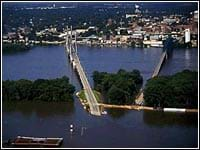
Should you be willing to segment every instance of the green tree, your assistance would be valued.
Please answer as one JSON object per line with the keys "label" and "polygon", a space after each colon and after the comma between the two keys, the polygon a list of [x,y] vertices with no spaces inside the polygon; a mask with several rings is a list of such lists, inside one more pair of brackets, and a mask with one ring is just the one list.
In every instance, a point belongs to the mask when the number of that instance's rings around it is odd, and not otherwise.
{"label": "green tree", "polygon": [[65,75],[64,77],[55,79],[48,80],[46,79],[38,79],[34,81],[25,80],[23,79],[16,81],[8,81],[10,80],[3,81],[3,100],[32,100],[51,101],[71,101],[73,98],[73,94],[75,90],[75,88],[73,85],[69,84],[69,80]]}
{"label": "green tree", "polygon": [[198,76],[197,72],[193,71],[185,70],[181,72],[171,76],[163,77],[156,77],[152,79],[148,80],[148,81],[144,90],[144,94],[145,104],[149,106],[173,107],[178,107],[183,108],[181,107],[192,108],[197,108],[198,104]]}
{"label": "green tree", "polygon": [[118,104],[128,104],[133,103],[133,100],[136,95],[138,92],[141,86],[143,81],[142,76],[141,76],[139,71],[138,70],[134,70],[130,72],[127,72],[127,71],[123,69],[119,69],[117,73],[116,74],[112,73],[101,72],[95,71],[93,72],[94,88],[98,91],[102,93],[105,97],[105,99],[107,103]]}

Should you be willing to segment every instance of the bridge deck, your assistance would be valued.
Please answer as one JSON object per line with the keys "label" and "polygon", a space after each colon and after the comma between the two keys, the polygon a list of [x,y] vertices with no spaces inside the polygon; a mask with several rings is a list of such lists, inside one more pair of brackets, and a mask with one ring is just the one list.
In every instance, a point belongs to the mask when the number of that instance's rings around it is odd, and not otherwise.
{"label": "bridge deck", "polygon": [[161,67],[166,57],[167,53],[166,51],[164,52],[163,52],[161,56],[158,64],[154,71],[153,76],[152,74],[152,78],[156,76],[157,76],[161,69]]}
{"label": "bridge deck", "polygon": [[82,67],[79,59],[77,54],[74,55],[74,60],[77,71],[81,80],[82,86],[83,84],[83,89],[84,89],[87,101],[88,101],[91,113],[91,114],[99,116],[101,115],[100,109],[97,101],[91,88],[86,76],[84,71]]}
{"label": "bridge deck", "polygon": [[76,69],[80,79],[83,86],[84,91],[89,105],[91,114],[99,116],[101,115],[100,109],[97,101],[91,88],[84,71],[82,66],[81,65],[79,58],[77,54],[77,47],[76,38],[76,34],[75,33],[75,37],[73,42],[72,35],[72,25],[70,29],[71,31],[69,34],[68,30],[68,26],[67,29],[67,33],[65,34],[66,38],[66,53],[68,54],[70,61]]}
{"label": "bridge deck", "polygon": [[[167,52],[165,52],[167,51],[163,52],[161,56],[158,64],[155,69],[153,73],[152,78],[156,76],[157,76],[161,69],[162,65],[164,61],[167,56]],[[139,105],[143,104],[144,98],[143,99],[144,94],[143,96],[143,90],[138,96],[135,101],[135,103]]]}

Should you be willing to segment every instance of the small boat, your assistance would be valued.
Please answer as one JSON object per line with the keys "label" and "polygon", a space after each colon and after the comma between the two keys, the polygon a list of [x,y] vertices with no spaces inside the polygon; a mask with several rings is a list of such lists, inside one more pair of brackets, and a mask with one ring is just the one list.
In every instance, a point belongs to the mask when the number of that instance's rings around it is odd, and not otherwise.
{"label": "small boat", "polygon": [[106,115],[107,113],[107,111],[103,111],[102,114]]}
{"label": "small boat", "polygon": [[12,141],[12,145],[17,146],[43,146],[52,147],[56,147],[60,146],[63,140],[63,138],[43,138],[31,137],[17,136],[13,142]]}

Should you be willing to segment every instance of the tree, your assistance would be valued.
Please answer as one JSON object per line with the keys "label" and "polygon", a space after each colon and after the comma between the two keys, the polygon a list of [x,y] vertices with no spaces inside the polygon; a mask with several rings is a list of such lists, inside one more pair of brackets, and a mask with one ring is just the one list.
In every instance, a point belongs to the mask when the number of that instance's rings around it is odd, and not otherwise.
{"label": "tree", "polygon": [[107,94],[108,96],[108,102],[114,104],[123,104],[127,101],[126,100],[125,92],[119,88],[117,88],[114,84],[109,90]]}
{"label": "tree", "polygon": [[75,88],[73,85],[69,84],[69,80],[65,75],[64,77],[55,79],[48,80],[46,79],[38,79],[34,81],[25,80],[23,79],[16,81],[12,81],[6,80],[8,81],[3,81],[3,100],[32,100],[51,101],[69,101],[73,100],[73,94],[75,90]]}
{"label": "tree", "polygon": [[98,91],[102,93],[105,97],[105,99],[107,103],[116,104],[128,104],[132,103],[134,98],[138,92],[141,86],[143,81],[142,76],[141,76],[139,71],[138,70],[134,70],[130,72],[125,71],[127,70],[119,69],[117,73],[116,74],[112,73],[101,72],[95,71],[93,72],[94,88]]}
{"label": "tree", "polygon": [[197,72],[193,71],[185,70],[183,71],[174,75],[170,76],[163,77],[165,76],[158,77],[148,80],[148,81],[144,90],[144,95],[145,103],[147,106],[151,106],[172,107],[178,107],[183,108],[181,107],[192,108],[197,108],[198,106],[198,76]]}

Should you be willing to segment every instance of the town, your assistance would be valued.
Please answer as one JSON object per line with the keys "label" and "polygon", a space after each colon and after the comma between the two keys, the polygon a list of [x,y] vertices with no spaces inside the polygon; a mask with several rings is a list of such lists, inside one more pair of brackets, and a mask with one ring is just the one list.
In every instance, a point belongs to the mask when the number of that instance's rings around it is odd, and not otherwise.
{"label": "town", "polygon": [[[131,5],[129,12],[123,11],[125,6],[119,3],[106,6],[98,6],[94,5],[92,9],[96,11],[97,16],[103,12],[107,12],[109,16],[101,17],[101,23],[96,23],[94,19],[90,18],[83,20],[80,20],[79,24],[73,28],[72,35],[77,34],[77,44],[93,46],[114,46],[118,47],[122,46],[139,47],[163,47],[165,41],[169,36],[173,38],[175,42],[175,47],[179,48],[182,47],[198,47],[198,10],[183,14],[174,13],[170,14],[165,12],[161,13],[154,10],[145,9],[137,4]],[[15,27],[8,27],[5,22],[3,27],[5,30],[3,33],[3,43],[8,43],[30,45],[47,45],[64,44],[67,26],[73,24],[73,17],[66,18],[62,18],[61,23],[56,15],[56,24],[48,24],[42,26],[49,15],[45,15],[41,15],[41,18],[36,18],[36,15],[30,15],[32,18],[26,16],[27,20]],[[50,10],[59,11],[72,11],[78,6],[74,5],[66,7],[53,5],[52,6],[44,7],[32,7],[24,9],[15,9],[20,15],[23,11],[26,15],[26,11],[42,11],[40,13],[44,13],[44,11],[52,11]],[[15,14],[9,16],[12,22],[14,19]],[[40,19],[38,23],[36,19]],[[57,24],[61,24],[61,26],[55,25]]]}
{"label": "town", "polygon": [[12,2],[2,1],[2,23],[1,27],[2,43],[1,51],[2,57],[1,99],[2,121],[1,148],[47,148],[60,148],[99,148],[103,147],[112,148],[154,148],[198,148],[198,112],[199,96],[198,92],[199,52],[198,48],[199,12],[198,2],[85,2],[81,1],[77,2],[55,2],[40,1],[22,2]]}

